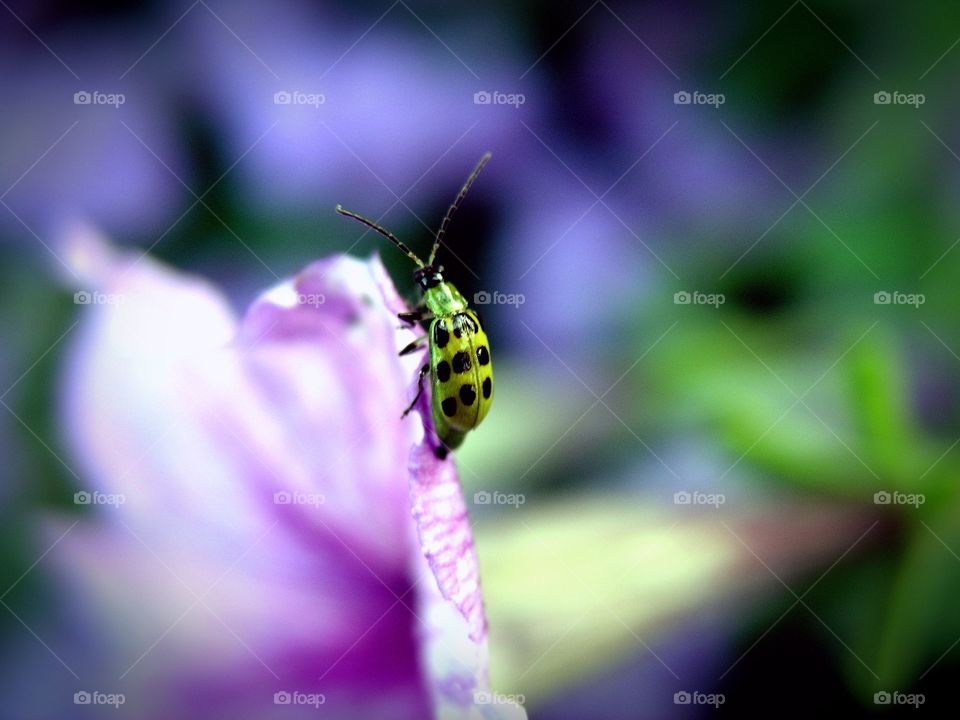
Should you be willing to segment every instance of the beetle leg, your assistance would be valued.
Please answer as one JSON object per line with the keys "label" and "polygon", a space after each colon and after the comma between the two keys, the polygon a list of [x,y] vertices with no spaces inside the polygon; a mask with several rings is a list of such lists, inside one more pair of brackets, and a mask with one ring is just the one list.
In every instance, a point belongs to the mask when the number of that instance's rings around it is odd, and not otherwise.
{"label": "beetle leg", "polygon": [[401,418],[405,418],[413,409],[422,394],[423,388],[423,380],[430,370],[429,364],[424,364],[420,370],[418,378],[418,390],[413,400],[403,413]]}
{"label": "beetle leg", "polygon": [[425,306],[421,303],[412,310],[407,312],[398,313],[398,318],[406,324],[406,326],[411,327],[415,325],[423,319],[425,314]]}
{"label": "beetle leg", "polygon": [[414,311],[399,313],[398,318],[405,323],[406,327],[412,327],[420,321],[422,317],[422,311],[414,310]]}
{"label": "beetle leg", "polygon": [[420,322],[426,320],[431,320],[436,316],[431,313],[426,313],[421,309],[398,314],[398,318],[405,323],[397,328],[400,329],[408,329],[414,327]]}
{"label": "beetle leg", "polygon": [[399,356],[404,356],[413,352],[420,348],[422,345],[428,341],[429,337],[428,335],[421,335],[416,338],[406,346],[399,352]]}

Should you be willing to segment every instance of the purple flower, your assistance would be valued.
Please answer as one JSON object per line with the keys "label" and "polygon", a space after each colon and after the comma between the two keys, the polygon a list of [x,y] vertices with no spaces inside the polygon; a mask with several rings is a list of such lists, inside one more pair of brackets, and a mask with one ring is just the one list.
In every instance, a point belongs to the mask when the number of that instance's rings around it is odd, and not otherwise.
{"label": "purple flower", "polygon": [[93,511],[63,542],[69,553],[60,566],[106,652],[74,662],[82,682],[125,695],[140,717],[312,717],[321,702],[325,718],[524,717],[516,705],[474,703],[488,689],[486,631],[476,558],[454,460],[437,461],[418,414],[399,417],[413,393],[420,357],[399,358],[396,353],[414,334],[398,330],[395,314],[405,307],[377,257],[365,262],[339,255],[316,263],[259,297],[239,322],[214,288],[143,258],[118,254],[88,233],[75,235],[67,256],[93,286],[67,370],[63,419]]}
{"label": "purple flower", "polygon": [[[0,65],[17,69],[0,77],[0,89],[10,101],[0,117],[0,229],[41,252],[41,243],[77,216],[108,228],[116,237],[161,241],[193,217],[179,219],[199,194],[228,221],[215,196],[204,195],[215,185],[249,211],[275,213],[278,206],[312,210],[323,196],[355,206],[352,193],[361,193],[373,207],[401,199],[414,208],[462,181],[461,172],[485,147],[493,147],[505,159],[518,156],[529,136],[517,119],[537,118],[543,92],[535,83],[517,79],[526,52],[499,27],[500,15],[464,22],[437,19],[404,4],[357,15],[299,0],[284,0],[269,4],[238,0],[230,3],[196,3],[152,8],[123,22],[76,24],[49,13],[50,28],[40,28],[48,49],[4,11],[17,28],[10,42],[0,47]],[[474,94],[496,90],[525,96],[522,106],[475,104]],[[28,26],[40,25],[25,7],[16,11]],[[186,151],[200,140],[205,154],[197,160]],[[449,154],[448,174],[430,169]],[[497,37],[497,53],[489,53],[490,37]]]}
{"label": "purple flower", "polygon": [[[191,24],[193,42],[187,51],[192,63],[186,75],[196,83],[195,92],[223,138],[228,157],[244,157],[234,176],[253,204],[313,206],[319,196],[335,197],[348,206],[357,204],[350,193],[359,192],[373,208],[380,200],[392,204],[397,193],[412,208],[461,183],[461,172],[487,147],[494,148],[502,163],[494,178],[531,138],[518,120],[533,123],[540,112],[542,91],[537,84],[517,79],[525,55],[492,24],[488,25],[428,22],[426,27],[417,19],[422,12],[397,3],[378,20],[379,11],[362,20],[293,0],[270,4],[238,2],[217,10],[221,17],[258,55],[262,65],[213,19]],[[520,107],[476,104],[474,93],[495,90],[525,95]],[[416,181],[419,175],[449,154],[442,166],[456,169]],[[497,53],[489,53],[485,37],[497,36]],[[516,166],[529,179],[529,165]]]}
{"label": "purple flower", "polygon": [[121,237],[142,232],[161,234],[175,218],[184,190],[172,172],[189,181],[191,177],[183,143],[178,141],[172,93],[157,73],[142,73],[120,80],[123,71],[150,41],[146,34],[127,33],[123,37],[92,35],[74,30],[54,42],[68,67],[62,66],[24,31],[26,48],[4,44],[0,49],[0,66],[17,69],[0,77],[0,93],[11,99],[0,119],[0,152],[5,159],[0,174],[0,228],[23,243],[43,251],[34,234],[45,242],[76,216],[93,218]]}

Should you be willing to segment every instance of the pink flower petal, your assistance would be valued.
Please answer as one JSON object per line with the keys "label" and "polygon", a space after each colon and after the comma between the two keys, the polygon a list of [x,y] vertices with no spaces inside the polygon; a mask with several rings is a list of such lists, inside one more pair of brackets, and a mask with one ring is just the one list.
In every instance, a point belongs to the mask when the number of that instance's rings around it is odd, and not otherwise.
{"label": "pink flower petal", "polygon": [[[340,257],[321,261],[262,295],[239,322],[214,287],[141,258],[117,255],[90,233],[77,235],[69,254],[91,288],[121,300],[82,307],[82,323],[67,374],[64,420],[86,489],[125,495],[121,508],[101,508],[75,532],[64,567],[74,593],[100,612],[97,622],[117,645],[117,654],[131,662],[183,612],[177,632],[169,632],[129,675],[144,694],[181,698],[180,717],[203,717],[235,707],[234,717],[253,714],[284,684],[327,694],[326,716],[394,708],[386,717],[424,717],[425,702],[442,718],[476,715],[473,692],[488,689],[485,619],[469,523],[453,460],[437,461],[423,422],[414,413],[401,421],[422,356],[396,357],[414,332],[397,330],[396,312],[406,309],[378,259],[366,262]],[[482,717],[517,717],[515,707],[482,705]],[[276,502],[277,493],[300,494],[317,502]]]}
{"label": "pink flower petal", "polygon": [[484,612],[477,559],[473,543],[470,523],[462,491],[452,460],[438,461],[430,444],[424,441],[411,452],[411,500],[421,548],[437,581],[442,596],[456,606],[466,620],[470,638],[476,643],[486,639],[486,621]]}

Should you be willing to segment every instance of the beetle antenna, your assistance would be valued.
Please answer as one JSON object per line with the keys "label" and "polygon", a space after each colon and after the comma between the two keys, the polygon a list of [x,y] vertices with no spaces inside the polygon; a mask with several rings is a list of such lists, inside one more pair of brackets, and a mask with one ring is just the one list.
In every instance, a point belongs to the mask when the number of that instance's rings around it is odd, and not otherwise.
{"label": "beetle antenna", "polygon": [[346,210],[338,203],[335,208],[337,213],[355,220],[359,222],[378,233],[389,240],[394,244],[420,267],[424,266],[423,262],[398,238],[392,233],[379,225],[368,219],[355,213]]}
{"label": "beetle antenna", "polygon": [[454,201],[449,207],[436,236],[430,255],[428,264],[433,265],[436,255],[451,220],[463,199],[485,165],[491,158],[491,152],[486,152],[479,161],[458,194]]}

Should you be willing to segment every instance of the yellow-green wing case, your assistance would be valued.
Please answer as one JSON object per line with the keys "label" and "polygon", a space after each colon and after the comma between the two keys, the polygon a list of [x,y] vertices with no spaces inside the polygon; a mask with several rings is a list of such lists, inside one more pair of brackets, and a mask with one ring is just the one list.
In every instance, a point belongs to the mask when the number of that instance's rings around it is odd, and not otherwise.
{"label": "yellow-green wing case", "polygon": [[463,312],[434,319],[430,326],[431,348],[430,355],[432,386],[432,407],[435,425],[442,440],[447,428],[462,433],[477,427],[485,417],[492,401],[492,367],[487,337],[476,314],[468,310]]}

